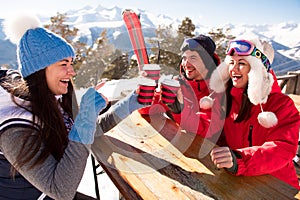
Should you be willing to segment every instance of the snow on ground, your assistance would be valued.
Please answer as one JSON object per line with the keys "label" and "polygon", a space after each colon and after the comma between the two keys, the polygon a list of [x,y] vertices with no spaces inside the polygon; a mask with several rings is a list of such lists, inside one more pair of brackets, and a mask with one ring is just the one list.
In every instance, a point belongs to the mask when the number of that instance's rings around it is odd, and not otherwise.
{"label": "snow on ground", "polygon": [[[109,99],[107,100],[115,101],[113,100],[118,100],[124,97],[130,92],[134,90],[138,87],[139,80],[139,76],[135,78],[129,79],[125,79],[113,80],[106,82],[104,86],[97,91],[101,93],[104,95]],[[80,103],[81,98],[84,93],[87,89],[86,88],[84,89],[80,89],[76,91],[76,95],[78,103]],[[166,75],[162,74],[159,80],[159,83],[165,79],[171,79],[172,77],[172,75]]]}
{"label": "snow on ground", "polygon": [[132,91],[137,88],[138,82],[138,78],[135,78],[131,79],[127,79],[113,80],[109,81],[101,88],[97,91],[105,95],[109,100],[113,100],[120,99],[123,97],[125,97],[128,92]]}
{"label": "snow on ground", "polygon": [[[98,186],[101,200],[119,200],[119,192],[106,173],[102,173],[104,174],[97,175],[98,182]],[[82,193],[93,197],[96,198],[95,185],[94,176],[93,174],[92,161],[90,156],[87,161],[87,163],[85,171],[82,179],[80,184],[78,188],[78,191]],[[98,172],[102,170],[100,166],[97,170],[97,172]]]}

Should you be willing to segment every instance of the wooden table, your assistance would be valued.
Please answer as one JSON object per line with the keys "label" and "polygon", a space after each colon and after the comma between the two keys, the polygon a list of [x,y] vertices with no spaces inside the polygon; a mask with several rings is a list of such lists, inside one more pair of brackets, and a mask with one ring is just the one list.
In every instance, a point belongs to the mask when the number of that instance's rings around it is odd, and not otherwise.
{"label": "wooden table", "polygon": [[113,129],[102,136],[97,138],[92,146],[92,152],[98,161],[119,190],[125,199],[132,200],[138,199],[161,200],[166,199],[170,200],[181,199],[293,199],[300,199],[300,192],[287,184],[273,177],[268,175],[252,177],[235,176],[228,174],[225,170],[216,168],[212,163],[208,154],[214,144],[207,140],[193,134],[186,133],[180,129],[177,125],[167,118],[161,115],[153,116],[142,116],[136,111],[118,125]]}

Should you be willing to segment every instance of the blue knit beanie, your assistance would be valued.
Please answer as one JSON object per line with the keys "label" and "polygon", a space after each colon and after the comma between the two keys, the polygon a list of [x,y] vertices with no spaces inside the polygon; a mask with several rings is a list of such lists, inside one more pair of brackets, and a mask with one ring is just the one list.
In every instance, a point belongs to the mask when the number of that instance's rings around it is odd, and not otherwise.
{"label": "blue knit beanie", "polygon": [[42,27],[39,20],[33,16],[26,15],[17,17],[10,21],[5,21],[5,32],[11,41],[17,44],[17,56],[18,60],[19,68],[23,77],[26,77],[40,70],[45,68],[50,65],[69,57],[75,57],[74,49],[72,47],[67,41],[58,35]]}

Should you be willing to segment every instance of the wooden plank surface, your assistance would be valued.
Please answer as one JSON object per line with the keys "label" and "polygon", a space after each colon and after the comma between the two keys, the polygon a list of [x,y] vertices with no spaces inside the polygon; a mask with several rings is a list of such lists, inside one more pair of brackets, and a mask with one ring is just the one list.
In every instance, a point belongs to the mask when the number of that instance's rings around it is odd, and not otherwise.
{"label": "wooden plank surface", "polygon": [[184,132],[173,122],[161,115],[153,116],[142,116],[137,112],[135,112],[124,120],[116,127],[102,136],[95,139],[95,143],[92,146],[92,152],[98,161],[125,198],[129,200],[140,199],[158,200],[167,199],[300,199],[300,196],[297,190],[277,179],[268,175],[256,177],[238,177],[228,174],[226,171],[215,168],[207,154],[214,145],[209,141]]}

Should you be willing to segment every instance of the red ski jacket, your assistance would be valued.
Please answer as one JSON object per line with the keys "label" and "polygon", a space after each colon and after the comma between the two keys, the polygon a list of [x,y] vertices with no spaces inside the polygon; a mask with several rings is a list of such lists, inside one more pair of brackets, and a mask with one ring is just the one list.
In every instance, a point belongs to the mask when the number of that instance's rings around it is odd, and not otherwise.
{"label": "red ski jacket", "polygon": [[282,93],[278,92],[274,92],[270,94],[266,103],[262,105],[263,110],[272,112],[278,117],[278,123],[275,127],[269,128],[262,127],[258,122],[257,117],[261,110],[260,105],[252,106],[250,118],[241,122],[234,122],[238,114],[241,103],[243,89],[232,88],[231,93],[233,98],[232,107],[229,116],[226,118],[224,126],[224,135],[226,140],[227,146],[238,154],[237,160],[238,168],[236,175],[253,176],[269,174],[299,189],[299,183],[294,166],[293,161],[292,161],[296,153],[297,149],[299,133],[300,117],[298,111],[295,106],[293,101],[289,97]]}
{"label": "red ski jacket", "polygon": [[210,92],[208,86],[208,80],[202,80],[198,81],[184,79],[180,81],[181,83],[181,88],[184,99],[183,107],[182,112],[178,114],[172,113],[172,115],[175,120],[180,126],[180,127],[188,132],[199,134],[205,137],[208,127],[210,123],[211,115],[211,109],[200,109],[199,100],[204,97],[209,95]]}

